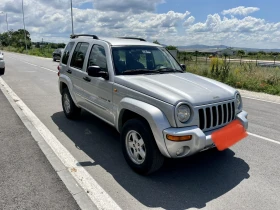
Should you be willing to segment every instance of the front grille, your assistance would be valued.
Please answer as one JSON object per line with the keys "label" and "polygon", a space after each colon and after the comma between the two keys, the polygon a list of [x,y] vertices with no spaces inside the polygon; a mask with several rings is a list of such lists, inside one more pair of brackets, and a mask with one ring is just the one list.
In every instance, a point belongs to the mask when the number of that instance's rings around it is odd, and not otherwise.
{"label": "front grille", "polygon": [[214,129],[218,127],[220,127],[227,124],[233,120],[234,120],[235,116],[235,106],[234,102],[227,102],[229,103],[224,103],[213,105],[211,105],[201,108],[198,109],[199,115],[199,126],[201,130],[205,131]]}

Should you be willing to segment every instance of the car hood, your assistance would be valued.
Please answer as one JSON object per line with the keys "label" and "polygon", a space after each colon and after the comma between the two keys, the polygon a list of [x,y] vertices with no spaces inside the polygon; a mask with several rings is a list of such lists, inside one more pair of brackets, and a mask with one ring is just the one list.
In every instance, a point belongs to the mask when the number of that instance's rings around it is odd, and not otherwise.
{"label": "car hood", "polygon": [[236,92],[234,88],[219,82],[206,78],[189,73],[174,73],[170,74],[141,75],[115,76],[115,83],[129,88],[150,96],[174,105],[181,101],[186,101],[190,103],[195,106],[198,105],[207,104],[233,99]]}

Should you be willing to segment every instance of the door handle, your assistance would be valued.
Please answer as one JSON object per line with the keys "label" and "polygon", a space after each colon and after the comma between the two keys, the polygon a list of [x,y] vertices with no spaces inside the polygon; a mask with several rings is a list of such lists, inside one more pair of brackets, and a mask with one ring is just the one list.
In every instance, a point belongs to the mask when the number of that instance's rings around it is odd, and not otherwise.
{"label": "door handle", "polygon": [[67,73],[72,74],[72,71],[71,70],[67,70]]}
{"label": "door handle", "polygon": [[92,80],[88,77],[83,77],[84,80],[88,82],[90,82]]}

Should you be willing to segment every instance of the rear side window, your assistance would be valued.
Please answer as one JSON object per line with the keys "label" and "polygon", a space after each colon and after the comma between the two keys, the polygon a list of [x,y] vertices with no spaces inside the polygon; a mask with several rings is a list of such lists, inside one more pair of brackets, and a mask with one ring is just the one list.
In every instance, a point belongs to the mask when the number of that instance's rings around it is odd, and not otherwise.
{"label": "rear side window", "polygon": [[70,53],[74,45],[74,42],[69,42],[64,51],[62,59],[62,63],[66,65],[68,61]]}
{"label": "rear side window", "polygon": [[75,67],[76,68],[81,69],[83,68],[83,64],[85,59],[86,53],[88,49],[89,45],[89,43],[78,43],[76,46],[75,50],[74,50],[70,65],[71,67]]}

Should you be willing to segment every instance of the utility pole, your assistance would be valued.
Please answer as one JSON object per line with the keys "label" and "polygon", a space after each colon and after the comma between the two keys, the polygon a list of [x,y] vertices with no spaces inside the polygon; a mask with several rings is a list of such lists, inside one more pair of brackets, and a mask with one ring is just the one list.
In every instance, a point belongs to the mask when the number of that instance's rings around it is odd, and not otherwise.
{"label": "utility pole", "polygon": [[[9,46],[9,32],[8,21],[7,12],[6,15],[6,19],[7,29],[8,41],[7,39],[8,43],[8,48]],[[0,14],[4,14],[4,12],[2,11],[0,11]]]}
{"label": "utility pole", "polygon": [[6,15],[6,20],[7,28],[8,42],[8,51],[10,49],[9,38],[10,40],[9,32],[8,21],[7,12]]}
{"label": "utility pole", "polygon": [[6,19],[7,29],[7,33],[9,29],[8,28],[8,23],[7,12],[6,15]]}
{"label": "utility pole", "polygon": [[28,52],[27,47],[26,34],[25,26],[24,15],[23,1],[23,0],[22,1],[22,8],[23,20],[24,32],[24,36],[25,42],[26,52]]}
{"label": "utility pole", "polygon": [[74,31],[73,22],[73,13],[72,4],[72,0],[71,1],[71,15],[72,29],[72,35],[74,35]]}

